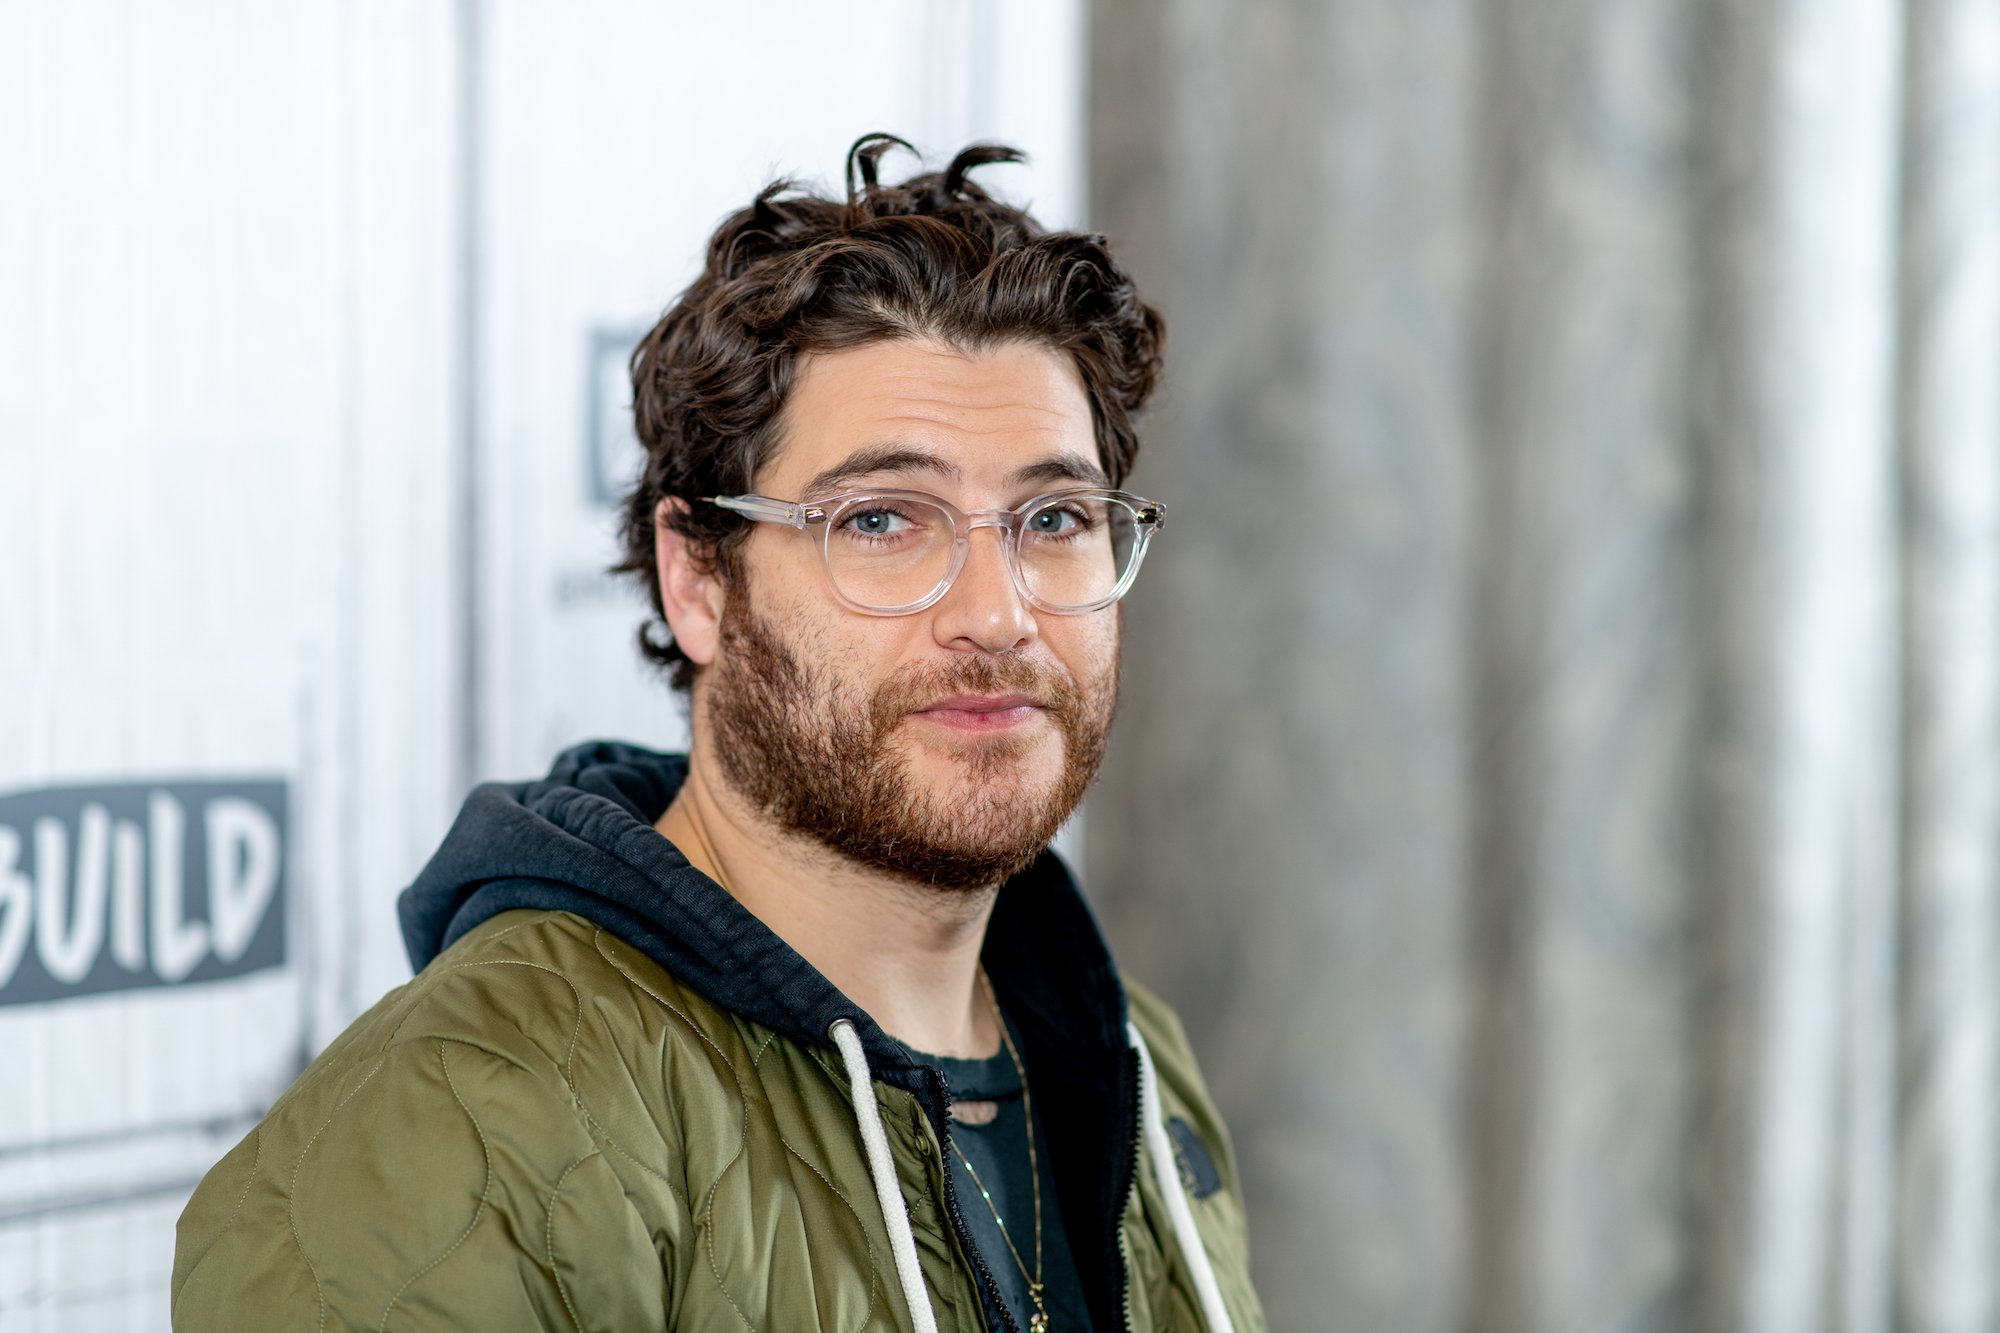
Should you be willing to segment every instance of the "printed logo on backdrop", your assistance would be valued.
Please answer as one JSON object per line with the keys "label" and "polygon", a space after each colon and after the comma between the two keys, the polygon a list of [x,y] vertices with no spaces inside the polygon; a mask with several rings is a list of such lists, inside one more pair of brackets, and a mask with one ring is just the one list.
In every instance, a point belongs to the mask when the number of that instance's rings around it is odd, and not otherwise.
{"label": "printed logo on backdrop", "polygon": [[288,791],[282,780],[185,780],[96,786],[61,787],[0,794],[0,1006],[56,1001],[84,995],[205,983],[279,967],[286,962]]}
{"label": "printed logo on backdrop", "polygon": [[[634,425],[629,357],[648,331],[644,328],[597,326],[589,332],[586,366],[585,474],[587,499],[592,506],[605,512],[609,531],[612,513],[639,476],[644,456]],[[609,573],[602,563],[559,568],[555,575],[553,600],[559,608],[577,608],[630,600],[635,595],[625,581]]]}
{"label": "printed logo on backdrop", "polygon": [[586,439],[589,493],[595,503],[608,507],[617,505],[638,478],[643,451],[636,434],[628,358],[649,330],[600,326],[592,330],[589,337]]}

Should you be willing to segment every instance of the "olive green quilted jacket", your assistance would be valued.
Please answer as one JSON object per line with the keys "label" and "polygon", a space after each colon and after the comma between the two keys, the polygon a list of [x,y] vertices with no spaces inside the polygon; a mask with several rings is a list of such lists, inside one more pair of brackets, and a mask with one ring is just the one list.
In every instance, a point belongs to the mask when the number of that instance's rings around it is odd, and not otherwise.
{"label": "olive green quilted jacket", "polygon": [[[679,783],[670,760],[621,746],[588,762],[635,766],[663,791],[561,773],[561,784],[481,790],[582,837],[551,854],[594,857],[608,845],[662,895],[620,891],[607,862],[563,882],[549,863],[504,882],[486,864],[426,870],[451,942],[333,1043],[202,1182],[181,1218],[171,1286],[176,1330],[881,1330],[922,1328],[905,1288],[915,1281],[940,1330],[987,1329],[991,1278],[955,1223],[942,1075],[917,1065],[786,950],[659,840],[634,831]],[[1172,1012],[1137,986],[1122,987],[1123,1011],[1158,1071],[1144,1118],[1138,1050],[1109,1057],[1045,1021],[1054,982],[1023,973],[1022,959],[1063,949],[1036,934],[1053,923],[1072,933],[1064,879],[1003,889],[985,961],[1021,1032],[1080,1277],[1100,1330],[1214,1328],[1217,1301],[1242,1333],[1264,1328],[1248,1273],[1245,1221],[1229,1142]],[[889,1154],[872,1178],[854,1086],[837,1044],[800,1027],[834,1012],[864,1060]],[[453,837],[481,849],[522,835],[513,811],[471,819]],[[911,1275],[898,1278],[894,1210],[915,1255]],[[764,951],[754,992],[740,984],[747,941]],[[661,903],[679,894],[698,904],[692,923]],[[646,927],[619,915],[618,901],[645,908]],[[593,909],[585,913],[523,902],[540,897]],[[728,955],[704,971],[696,948]],[[880,1193],[890,1161],[898,1200]],[[585,882],[612,904],[576,896]],[[405,898],[405,926],[424,917]]]}
{"label": "olive green quilted jacket", "polygon": [[[518,911],[492,918],[353,1026],[276,1105],[265,1123],[212,1170],[181,1219],[173,1281],[174,1323],[178,1329],[908,1329],[914,1326],[900,1292],[837,1053],[791,1041],[709,1004],[618,938],[570,914]],[[1222,1132],[1171,1014],[1134,987],[1132,1010],[1159,1067],[1166,1109],[1216,1146],[1224,1187],[1191,1205],[1239,1330],[1262,1327],[1247,1280],[1244,1221]],[[877,1086],[925,1282],[942,1329],[985,1328],[972,1271],[944,1211],[940,1144],[912,1094]],[[1202,1328],[1157,1184],[1142,1170],[1121,1221],[1133,1329]]]}

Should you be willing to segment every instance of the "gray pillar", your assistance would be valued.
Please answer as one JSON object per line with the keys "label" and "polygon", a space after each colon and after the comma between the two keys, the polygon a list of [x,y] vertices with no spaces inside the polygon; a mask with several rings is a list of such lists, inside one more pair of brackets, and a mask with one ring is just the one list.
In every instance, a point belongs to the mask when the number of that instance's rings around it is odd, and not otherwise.
{"label": "gray pillar", "polygon": [[[1943,733],[1992,721],[1991,643],[1937,643],[1959,619],[1990,625],[1988,556],[1942,568],[1990,518],[1990,399],[1949,418],[1989,341],[1986,184],[1903,210],[1946,209],[1905,258],[1905,281],[1974,280],[1968,303],[1908,305],[1913,404],[1931,438],[1904,480],[1941,517],[1910,567],[1916,720],[1906,918],[1897,918],[1894,346],[1898,15],[1889,0],[1822,6],[1775,1],[1096,0],[1092,30],[1093,214],[1169,318],[1169,377],[1133,485],[1168,504],[1169,525],[1129,606],[1125,712],[1090,819],[1090,877],[1122,960],[1179,1006],[1240,1144],[1259,1276],[1275,1327],[1367,1333],[1878,1333],[1902,1255],[1905,1308],[1950,1307],[1932,1326],[1961,1328],[1991,1287],[1967,1256],[1989,1229],[1983,1150],[1963,1190],[1917,1174],[1977,1137],[1994,1025],[1967,1007],[1992,936],[1988,774]],[[1920,1119],[1897,1129],[1895,936],[1908,929],[1928,971],[1904,980],[1906,1038],[1951,1067],[1905,1070]],[[1989,116],[1937,149],[1941,161],[1994,160]],[[1954,804],[1934,794],[1949,774],[1975,784]]]}
{"label": "gray pillar", "polygon": [[1093,20],[1092,214],[1170,321],[1167,389],[1148,421],[1135,487],[1168,503],[1168,525],[1128,606],[1124,708],[1106,774],[1090,805],[1090,878],[1125,966],[1179,1005],[1240,1146],[1260,1282],[1275,1329],[1436,1331],[1456,1327],[1467,1259],[1460,1118],[1464,1019],[1460,863],[1465,856],[1463,626],[1468,333],[1464,325],[1468,31],[1454,7],[1099,0]]}

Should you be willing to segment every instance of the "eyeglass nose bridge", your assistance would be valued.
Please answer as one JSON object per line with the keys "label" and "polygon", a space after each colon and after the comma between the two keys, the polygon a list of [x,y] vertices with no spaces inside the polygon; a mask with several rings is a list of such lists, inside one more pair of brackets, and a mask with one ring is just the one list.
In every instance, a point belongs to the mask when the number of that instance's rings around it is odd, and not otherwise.
{"label": "eyeglass nose bridge", "polygon": [[1017,542],[1020,515],[1014,511],[997,509],[961,510],[967,522],[955,534],[953,554],[946,575],[933,600],[940,600],[953,588],[969,559],[970,541],[973,532],[981,528],[997,528],[1002,534],[1001,559],[1011,585],[1018,596],[1032,606],[1035,599],[1027,583],[1025,570],[1021,566]]}

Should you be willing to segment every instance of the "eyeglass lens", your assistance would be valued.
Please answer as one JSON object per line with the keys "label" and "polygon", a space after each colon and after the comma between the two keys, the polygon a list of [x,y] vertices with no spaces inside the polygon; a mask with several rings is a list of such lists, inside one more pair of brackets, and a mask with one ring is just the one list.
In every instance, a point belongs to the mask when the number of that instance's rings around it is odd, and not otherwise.
{"label": "eyeglass lens", "polygon": [[[950,513],[937,506],[908,498],[868,497],[850,501],[829,518],[826,545],[828,571],[840,595],[859,605],[884,610],[908,606],[929,596],[948,575],[957,534]],[[1058,496],[1025,515],[1015,549],[1022,580],[1035,599],[1055,608],[1082,608],[1104,600],[1119,586],[1138,546],[1136,517],[1130,507],[1119,501],[1099,496]]]}

